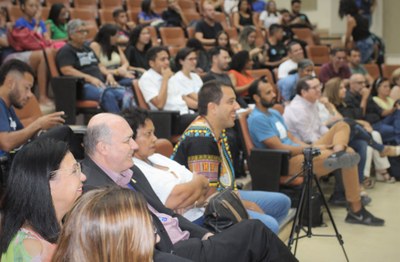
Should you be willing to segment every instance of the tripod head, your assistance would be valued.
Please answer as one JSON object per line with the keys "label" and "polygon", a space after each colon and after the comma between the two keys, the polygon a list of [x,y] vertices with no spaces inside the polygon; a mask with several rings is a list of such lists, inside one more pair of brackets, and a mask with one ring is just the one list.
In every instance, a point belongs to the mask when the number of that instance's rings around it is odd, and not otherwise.
{"label": "tripod head", "polygon": [[321,152],[319,148],[308,147],[303,150],[304,160],[305,163],[312,162],[313,158],[321,154]]}

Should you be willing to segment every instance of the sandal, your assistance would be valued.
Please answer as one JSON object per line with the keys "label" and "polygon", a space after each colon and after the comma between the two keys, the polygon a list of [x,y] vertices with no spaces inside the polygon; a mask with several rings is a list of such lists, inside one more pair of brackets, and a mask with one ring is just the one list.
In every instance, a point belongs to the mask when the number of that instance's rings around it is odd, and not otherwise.
{"label": "sandal", "polygon": [[363,185],[365,187],[363,188],[370,189],[374,188],[375,184],[375,180],[374,180],[369,177],[365,177],[363,181]]}
{"label": "sandal", "polygon": [[396,181],[396,179],[395,178],[390,176],[388,172],[382,173],[377,172],[376,175],[376,181],[381,182],[391,183],[395,183]]}

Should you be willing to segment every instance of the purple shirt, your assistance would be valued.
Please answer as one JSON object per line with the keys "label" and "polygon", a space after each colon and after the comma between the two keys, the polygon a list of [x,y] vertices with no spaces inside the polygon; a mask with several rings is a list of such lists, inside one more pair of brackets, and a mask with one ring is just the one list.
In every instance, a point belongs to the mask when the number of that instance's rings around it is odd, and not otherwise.
{"label": "purple shirt", "polygon": [[319,81],[320,79],[321,83],[325,83],[331,79],[332,78],[336,77],[340,77],[341,79],[345,79],[350,78],[351,74],[350,68],[346,65],[340,67],[338,72],[335,72],[332,63],[327,63],[323,65],[322,66],[319,75]]}

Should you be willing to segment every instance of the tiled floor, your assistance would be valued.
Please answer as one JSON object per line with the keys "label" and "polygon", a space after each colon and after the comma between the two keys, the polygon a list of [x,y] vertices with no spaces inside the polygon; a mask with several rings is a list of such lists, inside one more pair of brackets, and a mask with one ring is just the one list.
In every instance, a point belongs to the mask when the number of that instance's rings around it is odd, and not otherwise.
{"label": "tiled floor", "polygon": [[[334,219],[339,231],[343,237],[345,247],[350,261],[360,261],[367,262],[371,261],[391,262],[400,261],[400,182],[392,184],[377,183],[374,189],[367,191],[373,200],[367,208],[374,214],[386,220],[386,225],[383,227],[372,227],[348,224],[344,222],[346,214],[346,210],[342,208],[331,207]],[[312,237],[299,240],[296,257],[301,261],[314,262],[320,261],[329,262],[346,261],[340,246],[336,238]],[[312,233],[319,234],[334,234],[333,226],[327,222],[327,227],[314,228]],[[329,221],[328,215],[324,211],[324,223]]]}

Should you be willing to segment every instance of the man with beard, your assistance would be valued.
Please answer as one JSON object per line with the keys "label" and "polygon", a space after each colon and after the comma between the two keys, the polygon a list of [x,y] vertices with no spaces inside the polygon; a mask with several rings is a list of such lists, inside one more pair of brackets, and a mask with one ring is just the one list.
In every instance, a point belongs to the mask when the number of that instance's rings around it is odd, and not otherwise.
{"label": "man with beard", "polygon": [[216,41],[216,36],[218,32],[223,30],[222,24],[216,21],[215,20],[215,13],[214,6],[210,3],[208,1],[204,1],[203,6],[203,19],[199,21],[196,25],[195,30],[195,38],[199,40],[204,46],[214,46]]}
{"label": "man with beard", "polygon": [[195,173],[206,176],[209,180],[209,195],[225,188],[231,188],[237,191],[250,216],[251,217],[260,220],[275,233],[279,233],[279,226],[287,215],[291,204],[290,199],[281,193],[260,191],[255,191],[237,190],[235,179],[235,169],[233,164],[230,146],[226,132],[226,129],[233,127],[239,105],[236,101],[236,96],[233,88],[215,80],[206,82],[201,89],[198,96],[198,112],[200,116],[193,121],[182,136],[174,151],[172,158],[179,163]]}
{"label": "man with beard", "polygon": [[[314,157],[313,166],[313,171],[317,177],[324,176],[337,169],[341,169],[345,191],[346,199],[349,204],[348,214],[345,220],[348,223],[361,224],[373,226],[380,226],[384,225],[384,220],[375,217],[363,207],[361,201],[357,170],[357,163],[359,159],[352,149],[347,147],[350,129],[348,125],[338,123],[311,146],[320,149],[321,155]],[[275,104],[276,96],[271,85],[264,78],[253,83],[249,90],[249,95],[252,96],[256,104],[254,111],[249,115],[248,122],[249,130],[252,140],[256,147],[286,150],[291,151],[291,157],[289,161],[289,175],[294,175],[301,171],[304,160],[303,150],[310,146],[299,139],[289,132],[281,115],[276,111],[270,108]],[[299,83],[304,82],[312,89],[319,88],[319,82],[315,81],[302,79]]]}
{"label": "man with beard", "polygon": [[16,151],[21,146],[27,142],[42,130],[53,129],[45,133],[47,137],[59,138],[61,140],[69,140],[64,138],[70,135],[71,130],[66,125],[55,129],[52,128],[65,122],[62,117],[65,112],[57,112],[40,117],[24,128],[13,108],[21,109],[26,105],[28,101],[33,95],[31,91],[34,84],[34,73],[31,67],[22,61],[16,60],[9,60],[1,66],[0,71],[0,162],[3,174],[5,173],[10,163],[10,152]]}
{"label": "man with beard", "polygon": [[330,59],[331,61],[322,65],[319,75],[319,79],[323,84],[325,83],[332,78],[337,77],[344,79],[350,78],[351,74],[351,72],[349,67],[347,63],[347,57],[345,49],[341,48],[335,48],[331,50],[330,55]]}

